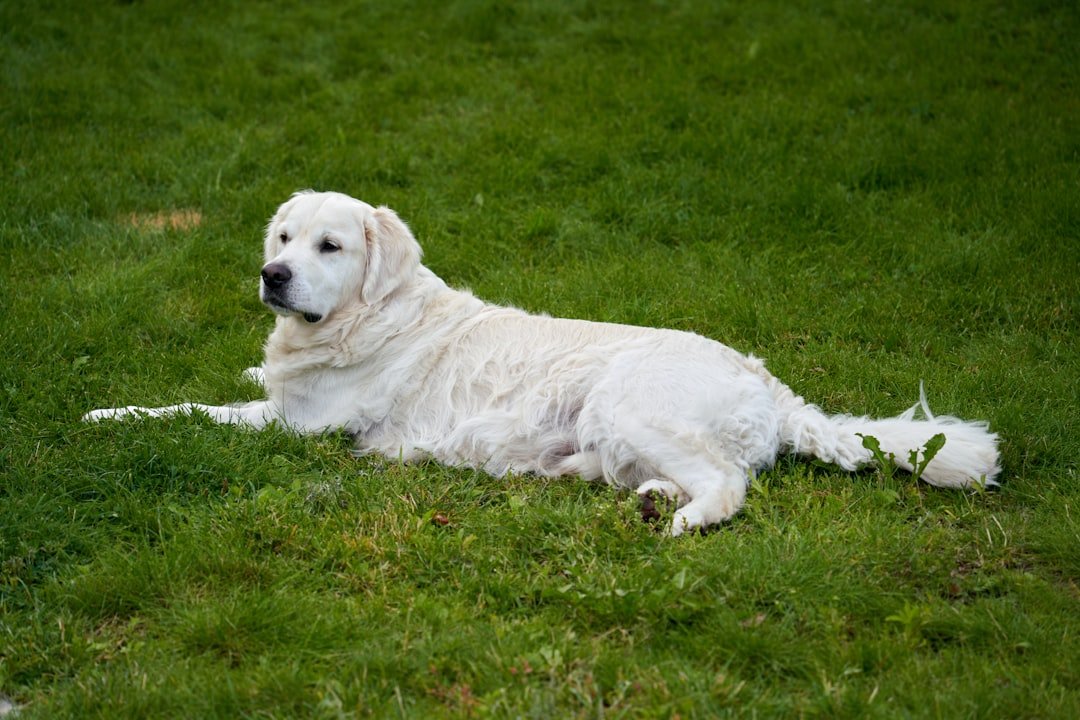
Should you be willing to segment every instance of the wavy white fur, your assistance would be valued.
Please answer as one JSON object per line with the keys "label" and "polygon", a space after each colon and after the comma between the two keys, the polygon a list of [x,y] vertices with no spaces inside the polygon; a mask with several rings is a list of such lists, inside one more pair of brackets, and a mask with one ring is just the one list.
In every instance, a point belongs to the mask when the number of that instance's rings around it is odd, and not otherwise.
{"label": "wavy white fur", "polygon": [[[517,309],[487,304],[466,292],[452,289],[420,263],[421,247],[394,213],[336,193],[305,192],[284,203],[267,228],[261,297],[279,316],[267,342],[263,367],[247,371],[266,386],[266,400],[229,406],[186,404],[160,408],[127,407],[92,411],[87,420],[203,411],[218,421],[260,428],[273,420],[304,434],[343,429],[355,436],[358,450],[409,460],[427,457],[500,475],[511,471],[549,476],[576,475],[637,489],[641,494],[657,491],[677,501],[672,534],[721,522],[736,514],[744,500],[749,478],[785,451],[810,455],[852,471],[874,460],[859,435],[871,435],[909,471],[908,454],[939,432],[947,441],[921,476],[934,486],[961,487],[994,483],[999,470],[996,435],[983,423],[931,415],[925,401],[896,418],[878,419],[824,414],[770,374],[760,360],[693,333],[531,315]],[[913,417],[920,406],[926,418]]]}

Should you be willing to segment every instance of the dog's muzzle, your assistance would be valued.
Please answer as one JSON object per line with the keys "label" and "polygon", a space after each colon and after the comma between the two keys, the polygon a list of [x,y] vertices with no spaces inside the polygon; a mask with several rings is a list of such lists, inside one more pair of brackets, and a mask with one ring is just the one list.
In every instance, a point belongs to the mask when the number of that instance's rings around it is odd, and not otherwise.
{"label": "dog's muzzle", "polygon": [[[286,287],[292,278],[292,273],[288,266],[281,263],[269,263],[261,270],[261,276],[264,286],[263,301],[273,309],[278,311],[295,312],[295,308],[291,307],[284,297]],[[302,317],[309,323],[315,323],[322,319],[322,315],[310,312],[302,312]]]}

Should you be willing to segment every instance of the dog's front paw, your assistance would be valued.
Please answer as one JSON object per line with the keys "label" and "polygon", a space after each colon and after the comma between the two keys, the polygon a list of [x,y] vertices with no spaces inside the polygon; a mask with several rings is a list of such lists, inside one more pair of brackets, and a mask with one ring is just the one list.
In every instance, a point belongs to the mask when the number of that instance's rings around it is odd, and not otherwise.
{"label": "dog's front paw", "polygon": [[82,418],[83,422],[98,422],[104,420],[118,420],[133,416],[142,416],[147,410],[138,406],[127,406],[122,408],[109,408],[93,410],[85,414]]}

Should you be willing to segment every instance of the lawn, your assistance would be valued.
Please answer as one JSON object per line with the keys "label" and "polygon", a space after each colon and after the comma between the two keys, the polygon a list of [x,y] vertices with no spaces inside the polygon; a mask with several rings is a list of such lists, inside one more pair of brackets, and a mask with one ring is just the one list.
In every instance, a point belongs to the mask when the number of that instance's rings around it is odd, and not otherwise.
{"label": "lawn", "polygon": [[[267,717],[1080,717],[1080,41],[1080,9],[1071,1],[648,2],[146,2],[0,2],[0,338],[0,714],[22,718]],[[555,315],[693,330],[760,357],[799,394],[831,411],[894,416],[915,402],[922,381],[935,411],[989,421],[1002,438],[1003,486],[996,492],[947,492],[871,469],[857,474],[788,457],[757,478],[743,513],[711,533],[677,538],[641,521],[634,496],[603,485],[351,458],[346,436],[308,438],[216,426],[202,416],[86,426],[78,418],[93,407],[249,400],[259,393],[239,372],[256,363],[273,318],[256,297],[262,229],[277,205],[299,188],[334,189],[393,208],[413,227],[433,271],[487,299]]]}

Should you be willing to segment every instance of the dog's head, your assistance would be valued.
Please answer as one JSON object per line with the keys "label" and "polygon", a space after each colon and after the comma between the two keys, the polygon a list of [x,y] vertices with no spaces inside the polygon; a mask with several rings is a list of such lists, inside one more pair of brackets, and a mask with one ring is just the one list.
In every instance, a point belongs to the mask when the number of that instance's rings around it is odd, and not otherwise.
{"label": "dog's head", "polygon": [[265,263],[261,273],[260,297],[267,306],[282,315],[301,317],[309,323],[318,323],[338,308],[351,304],[376,305],[384,300],[416,273],[421,254],[420,247],[404,223],[387,207],[376,208],[341,193],[302,192],[296,194],[281,206],[268,225],[264,246]]}

